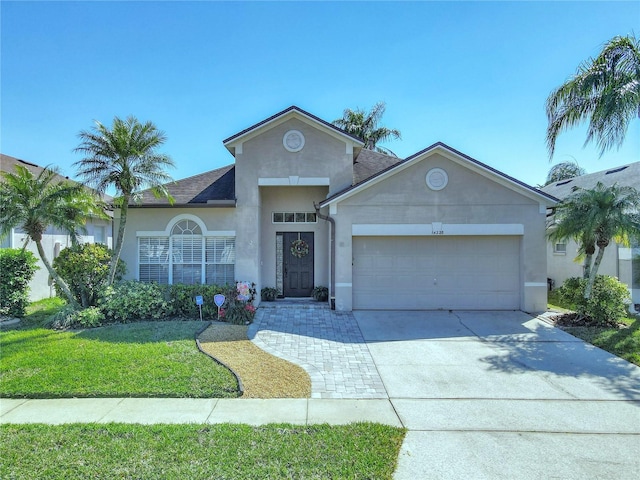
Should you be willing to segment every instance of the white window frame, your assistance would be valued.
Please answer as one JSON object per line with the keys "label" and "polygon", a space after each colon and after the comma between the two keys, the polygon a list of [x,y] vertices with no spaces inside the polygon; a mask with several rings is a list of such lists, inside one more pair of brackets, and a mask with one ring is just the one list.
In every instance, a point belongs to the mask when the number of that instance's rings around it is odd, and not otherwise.
{"label": "white window frame", "polygon": [[[555,242],[553,245],[553,253],[556,255],[566,255],[567,251],[567,244],[563,242]],[[564,249],[558,247],[562,245]]]}
{"label": "white window frame", "polygon": [[[174,253],[175,247],[174,242],[178,235],[173,233],[174,227],[184,221],[190,221],[195,222],[201,234],[195,234],[196,237],[200,237],[200,264],[201,268],[200,277],[200,284],[206,284],[206,266],[212,262],[207,262],[206,256],[207,252],[207,240],[214,238],[225,238],[227,243],[233,237],[233,263],[226,263],[226,265],[234,265],[234,273],[235,271],[235,240],[236,232],[228,230],[224,231],[212,231],[207,229],[205,224],[199,217],[189,214],[182,214],[170,219],[164,231],[137,231],[136,235],[138,239],[137,254],[137,268],[136,277],[140,281],[141,254],[140,256],[141,239],[152,238],[159,238],[168,239],[168,258],[166,263],[168,270],[168,284],[174,284],[174,265],[179,265],[180,263],[174,261]],[[186,263],[189,265],[194,263]]]}

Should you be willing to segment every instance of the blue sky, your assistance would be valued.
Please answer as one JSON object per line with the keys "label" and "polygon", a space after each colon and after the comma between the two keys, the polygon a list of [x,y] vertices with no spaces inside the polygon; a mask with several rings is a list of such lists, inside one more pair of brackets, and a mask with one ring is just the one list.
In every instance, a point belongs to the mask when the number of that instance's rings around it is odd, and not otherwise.
{"label": "blue sky", "polygon": [[55,164],[73,178],[78,131],[91,128],[95,119],[110,125],[114,116],[134,115],[142,121],[151,120],[169,136],[163,151],[172,156],[178,168],[170,172],[176,180],[234,162],[221,140],[294,104],[330,122],[341,116],[343,108],[369,108],[379,100],[387,103],[384,125],[401,130],[403,139],[385,144],[403,158],[439,141],[532,185],[542,183],[553,163],[575,159],[590,172],[640,160],[640,120],[634,120],[623,148],[600,157],[594,147],[583,148],[585,127],[561,134],[552,164],[545,148],[545,101],[550,91],[565,81],[582,61],[598,54],[604,42],[614,36],[640,32],[640,2],[124,2],[1,2],[1,87],[0,148],[3,153],[42,165]]}

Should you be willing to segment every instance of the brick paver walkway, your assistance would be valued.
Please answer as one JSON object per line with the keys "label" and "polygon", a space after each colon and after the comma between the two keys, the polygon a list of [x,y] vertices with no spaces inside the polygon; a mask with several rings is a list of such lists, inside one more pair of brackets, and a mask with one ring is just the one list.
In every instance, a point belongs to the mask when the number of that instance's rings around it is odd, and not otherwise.
{"label": "brick paver walkway", "polygon": [[273,304],[261,305],[249,330],[249,336],[256,345],[270,353],[299,365],[307,371],[310,376],[312,385],[312,398],[353,399],[389,398],[355,319],[351,312],[332,311],[325,305],[314,303],[289,304],[276,302]]}

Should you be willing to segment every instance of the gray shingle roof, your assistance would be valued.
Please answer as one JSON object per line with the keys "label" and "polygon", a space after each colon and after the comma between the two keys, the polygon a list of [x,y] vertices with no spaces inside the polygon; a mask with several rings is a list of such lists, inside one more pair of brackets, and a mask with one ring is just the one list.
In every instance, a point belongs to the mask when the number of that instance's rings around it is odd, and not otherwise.
{"label": "gray shingle roof", "polygon": [[620,186],[630,186],[640,190],[640,162],[635,162],[630,164],[624,165],[577,177],[554,183],[541,188],[544,192],[552,195],[557,198],[563,199],[572,193],[577,188],[590,189],[595,187],[599,181],[606,186],[610,186],[617,183]]}
{"label": "gray shingle roof", "polygon": [[357,184],[369,178],[391,166],[401,162],[402,159],[366,149],[362,149],[359,154],[354,164],[353,177],[353,185]]}
{"label": "gray shingle roof", "polygon": [[[0,171],[10,173],[15,173],[15,166],[18,165],[25,167],[34,175],[38,175],[46,168],[27,161],[3,154],[0,154]],[[106,194],[102,194],[101,197],[103,201],[110,203],[113,199],[112,197]],[[68,176],[56,175],[58,181],[69,180],[75,183],[75,180],[70,179]]]}
{"label": "gray shingle roof", "polygon": [[353,135],[326,121],[294,105],[289,107],[235,134],[223,140],[223,144],[226,144],[243,135],[262,126],[291,111],[296,111],[318,122],[335,131],[352,138],[360,143],[364,143],[362,139],[355,135]]}
{"label": "gray shingle roof", "polygon": [[[235,165],[229,165],[224,167],[213,170],[167,184],[167,189],[174,199],[174,205],[204,205],[221,201],[235,201]],[[169,206],[167,198],[156,198],[149,189],[142,192],[140,202],[130,202],[130,206]]]}

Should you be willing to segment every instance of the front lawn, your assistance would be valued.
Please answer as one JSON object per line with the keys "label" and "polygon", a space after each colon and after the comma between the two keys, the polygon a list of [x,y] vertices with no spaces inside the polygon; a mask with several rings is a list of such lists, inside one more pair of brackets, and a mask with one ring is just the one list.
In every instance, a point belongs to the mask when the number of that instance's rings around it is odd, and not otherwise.
{"label": "front lawn", "polygon": [[170,425],[76,424],[55,426],[41,425],[0,425],[0,478],[45,478],[49,479],[128,478],[160,479],[171,478],[206,479],[277,479],[281,478],[320,479],[391,479],[405,431],[401,429],[377,424],[361,423],[344,426],[316,425],[312,426],[272,425],[253,427],[245,425]]}
{"label": "front lawn", "polygon": [[[640,321],[637,316],[628,315],[617,320],[628,327],[624,328],[610,328],[591,326],[559,326],[565,331],[577,337],[602,349],[618,356],[630,362],[640,366]],[[549,293],[549,307],[563,311],[567,311],[571,309],[571,305],[564,305],[562,301],[554,291]]]}
{"label": "front lawn", "polygon": [[[194,339],[195,334],[204,324],[197,321],[162,321],[116,325],[81,331],[55,331],[38,327],[13,329],[0,332],[0,392],[3,397],[48,398],[83,397],[235,397],[239,395],[237,381],[229,371],[198,351]],[[24,322],[39,323],[28,317]]]}

